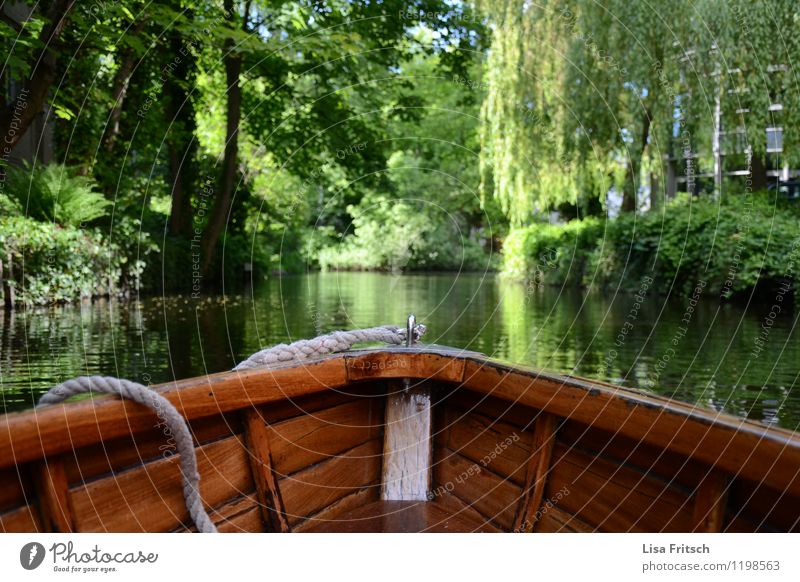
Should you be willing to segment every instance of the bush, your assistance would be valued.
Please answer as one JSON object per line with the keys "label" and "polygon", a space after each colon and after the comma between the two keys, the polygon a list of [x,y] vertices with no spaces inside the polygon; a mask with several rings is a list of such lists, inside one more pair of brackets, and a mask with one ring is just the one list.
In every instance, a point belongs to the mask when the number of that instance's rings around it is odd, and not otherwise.
{"label": "bush", "polygon": [[101,193],[94,191],[95,183],[90,177],[78,175],[60,164],[40,165],[33,168],[27,164],[22,167],[7,169],[5,191],[11,200],[15,202],[20,212],[30,218],[44,222],[52,222],[60,225],[77,227],[107,215],[111,202],[105,199]]}
{"label": "bush", "polygon": [[492,267],[489,256],[465,225],[438,222],[406,201],[381,201],[377,203],[347,208],[353,219],[353,234],[346,237],[337,245],[325,246],[318,251],[318,262],[322,269],[379,270],[394,271],[464,270],[471,271],[485,270]]}
{"label": "bush", "polygon": [[58,303],[96,296],[118,294],[125,290],[126,277],[137,277],[141,272],[141,265],[131,265],[117,245],[107,242],[99,231],[91,229],[79,229],[40,222],[25,217],[16,216],[0,218],[0,252],[5,264],[10,256],[14,277],[11,282],[16,289],[17,301],[27,305],[40,305]]}
{"label": "bush", "polygon": [[800,222],[797,209],[776,204],[769,194],[727,195],[720,202],[711,198],[677,197],[661,211],[626,215],[607,221],[588,219],[556,226],[535,225],[513,231],[505,244],[502,271],[508,277],[552,284],[570,284],[634,290],[645,276],[654,277],[653,290],[689,295],[701,280],[706,282],[705,291],[727,297],[763,285],[776,285],[792,278],[800,266]]}

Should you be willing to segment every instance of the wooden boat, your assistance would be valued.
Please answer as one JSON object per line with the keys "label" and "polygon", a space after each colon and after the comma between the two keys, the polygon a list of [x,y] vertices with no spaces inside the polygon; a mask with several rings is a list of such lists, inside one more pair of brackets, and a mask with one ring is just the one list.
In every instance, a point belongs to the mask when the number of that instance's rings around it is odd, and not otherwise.
{"label": "wooden boat", "polygon": [[[477,354],[432,346],[347,351],[303,363],[212,375],[156,387],[187,418],[196,442],[202,497],[220,532],[467,532],[587,532],[591,531],[708,532],[797,531],[800,527],[800,435],[610,384],[516,367]],[[2,416],[0,426],[0,531],[149,531],[192,531],[183,501],[178,464],[153,412],[111,396]]]}

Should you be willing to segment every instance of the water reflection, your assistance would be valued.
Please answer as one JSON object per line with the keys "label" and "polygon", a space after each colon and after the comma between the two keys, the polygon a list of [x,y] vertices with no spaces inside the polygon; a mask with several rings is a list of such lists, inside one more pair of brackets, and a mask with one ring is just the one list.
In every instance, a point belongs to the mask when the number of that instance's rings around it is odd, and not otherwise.
{"label": "water reflection", "polygon": [[800,396],[793,394],[800,358],[800,343],[794,329],[798,314],[787,310],[774,321],[764,351],[753,350],[766,314],[760,306],[742,308],[702,299],[692,306],[686,299],[666,301],[661,297],[528,287],[480,274],[405,275],[399,276],[368,273],[329,273],[269,280],[251,294],[207,297],[197,300],[182,296],[156,297],[129,303],[100,301],[90,304],[1,314],[2,342],[0,377],[3,408],[10,410],[32,406],[33,398],[55,383],[80,374],[107,374],[127,377],[142,382],[160,382],[230,369],[237,361],[266,346],[318,335],[333,330],[403,322],[410,311],[430,327],[425,341],[465,348],[506,360],[647,389],[679,399],[794,429],[800,424]]}

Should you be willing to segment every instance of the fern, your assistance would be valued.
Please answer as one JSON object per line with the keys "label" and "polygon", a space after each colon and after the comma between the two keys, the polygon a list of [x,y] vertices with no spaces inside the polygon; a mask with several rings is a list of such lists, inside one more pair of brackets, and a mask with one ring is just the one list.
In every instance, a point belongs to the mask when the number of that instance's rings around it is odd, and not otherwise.
{"label": "fern", "polygon": [[32,167],[26,163],[23,167],[7,169],[6,192],[11,199],[17,202],[23,214],[35,220],[51,222],[64,226],[80,226],[107,215],[111,202],[105,199],[102,194],[94,190],[96,182],[90,177],[78,175],[62,164],[54,164]]}

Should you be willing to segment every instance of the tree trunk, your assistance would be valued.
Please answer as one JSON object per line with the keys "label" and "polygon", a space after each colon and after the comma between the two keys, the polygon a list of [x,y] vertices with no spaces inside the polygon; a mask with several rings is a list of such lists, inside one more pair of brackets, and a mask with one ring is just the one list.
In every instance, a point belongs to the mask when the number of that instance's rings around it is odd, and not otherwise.
{"label": "tree trunk", "polygon": [[634,212],[637,208],[637,185],[640,175],[641,163],[647,143],[651,122],[650,112],[645,109],[642,121],[641,146],[635,154],[631,155],[625,186],[623,192],[623,198],[621,208],[621,212]]}
{"label": "tree trunk", "polygon": [[192,200],[191,195],[197,184],[198,173],[196,156],[197,150],[195,111],[187,88],[193,87],[196,75],[194,56],[190,53],[183,37],[178,32],[173,32],[170,41],[171,53],[181,58],[165,85],[164,90],[166,99],[165,112],[168,131],[167,141],[171,186],[172,203],[169,221],[169,232],[188,238],[192,237]]}
{"label": "tree trunk", "polygon": [[751,185],[752,191],[766,190],[768,185],[767,168],[764,158],[753,153],[750,164],[751,180]]}
{"label": "tree trunk", "polygon": [[[137,56],[130,47],[122,51],[120,64],[115,76],[112,92],[112,97],[114,100],[114,105],[109,116],[109,120],[104,132],[103,141],[107,152],[112,152],[114,144],[120,132],[120,121],[124,103],[132,74],[137,61]],[[146,21],[143,17],[132,32],[132,34],[136,35],[140,34]]]}
{"label": "tree trunk", "polygon": [[[240,55],[233,53],[234,43],[233,39],[226,39],[224,46],[224,60],[227,88],[227,108],[226,139],[220,188],[214,202],[208,223],[203,234],[201,245],[203,274],[207,274],[212,264],[217,244],[230,214],[233,198],[233,191],[237,172],[238,156],[238,137],[241,112],[241,89],[239,81],[242,63]],[[227,18],[231,19],[235,17],[233,0],[225,0],[224,5]],[[243,26],[246,31],[249,8],[245,8]]]}
{"label": "tree trunk", "polygon": [[33,55],[31,75],[24,83],[19,95],[10,103],[4,105],[0,114],[0,138],[2,145],[2,158],[7,160],[11,151],[26,132],[37,115],[42,111],[47,99],[50,88],[56,76],[57,52],[55,46],[67,20],[68,15],[76,0],[53,0],[45,15],[47,22],[43,28],[39,38],[44,48]]}

